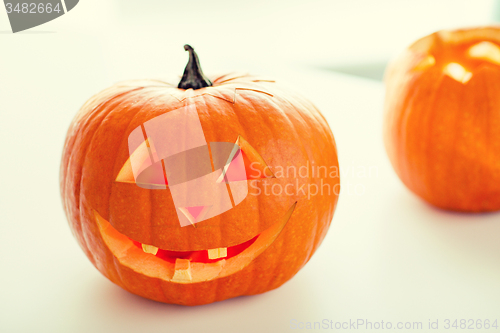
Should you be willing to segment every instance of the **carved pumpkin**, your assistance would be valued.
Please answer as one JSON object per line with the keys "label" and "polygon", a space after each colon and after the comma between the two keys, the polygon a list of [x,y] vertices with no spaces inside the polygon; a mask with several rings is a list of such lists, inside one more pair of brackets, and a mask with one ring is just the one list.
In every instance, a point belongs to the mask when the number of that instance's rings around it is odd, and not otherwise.
{"label": "carved pumpkin", "polygon": [[386,87],[384,132],[386,148],[394,169],[407,187],[428,202],[440,208],[457,211],[476,212],[500,210],[500,27],[482,28],[452,31],[441,31],[420,39],[412,45],[395,61],[389,67],[385,77]]}
{"label": "carved pumpkin", "polygon": [[306,264],[325,236],[335,210],[339,192],[338,161],[334,138],[324,118],[312,104],[298,95],[279,88],[275,82],[246,75],[223,75],[210,80],[201,73],[198,59],[192,48],[186,45],[191,57],[178,87],[156,80],[131,81],[120,83],[98,94],[85,103],[70,126],[64,148],[61,169],[61,189],[64,207],[72,230],[83,250],[99,271],[114,283],[131,292],[156,301],[189,305],[204,304],[242,295],[252,295],[276,288],[292,277]]}

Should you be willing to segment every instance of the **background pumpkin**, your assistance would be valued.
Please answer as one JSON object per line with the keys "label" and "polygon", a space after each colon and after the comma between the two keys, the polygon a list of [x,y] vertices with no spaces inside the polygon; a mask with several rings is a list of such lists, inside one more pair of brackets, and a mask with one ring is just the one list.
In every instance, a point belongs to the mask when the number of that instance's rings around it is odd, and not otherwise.
{"label": "background pumpkin", "polygon": [[[337,153],[334,139],[325,119],[311,103],[296,94],[280,88],[272,81],[245,75],[226,75],[214,78],[213,83],[202,74],[196,55],[190,47],[186,46],[190,53],[190,60],[178,88],[162,81],[150,80],[122,82],[98,94],[85,103],[70,126],[64,148],[61,169],[61,190],[64,206],[72,231],[90,260],[105,276],[128,291],[157,301],[190,305],[204,304],[237,296],[257,294],[276,288],[292,277],[310,258],[325,236],[335,210],[339,191],[338,173],[333,177],[319,177],[309,172],[312,165],[338,169]],[[242,204],[223,214],[191,227],[179,227],[169,191],[148,190],[131,183],[116,181],[129,156],[127,138],[132,130],[146,121],[187,104],[196,106],[207,142],[234,142],[241,136],[270,167],[304,167],[309,169],[307,177],[280,176],[256,181],[255,191],[264,191],[267,185],[278,184],[281,189],[290,184],[295,190],[292,195],[249,195]],[[229,275],[198,283],[176,283],[147,272],[163,269],[155,262],[147,264],[148,269],[134,268],[125,261],[143,262],[144,256],[136,260],[131,257],[139,254],[136,248],[124,245],[126,236],[138,242],[173,251],[199,251],[238,244],[264,232],[284,218],[284,228],[265,250],[247,265]],[[314,184],[324,193],[316,195],[307,192],[308,184]],[[121,257],[110,249],[110,242],[114,242],[114,249],[123,249]],[[105,229],[118,238],[106,240]],[[306,192],[297,189],[305,187]]]}
{"label": "background pumpkin", "polygon": [[386,149],[395,170],[406,186],[429,203],[444,209],[472,212],[494,211],[500,208],[500,27],[486,27],[471,29],[436,32],[415,42],[390,64],[385,77],[386,89],[384,131]]}

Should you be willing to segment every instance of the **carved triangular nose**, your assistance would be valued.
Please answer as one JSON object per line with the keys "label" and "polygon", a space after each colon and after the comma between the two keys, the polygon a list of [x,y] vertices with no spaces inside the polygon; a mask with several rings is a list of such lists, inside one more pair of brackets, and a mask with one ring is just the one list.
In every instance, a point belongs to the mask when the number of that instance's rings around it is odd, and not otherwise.
{"label": "carved triangular nose", "polygon": [[203,220],[207,213],[213,205],[209,205],[207,206],[199,206],[183,207],[178,209],[182,212],[192,225]]}
{"label": "carved triangular nose", "polygon": [[191,207],[186,207],[187,210],[195,220],[196,220],[206,206],[195,206]]}

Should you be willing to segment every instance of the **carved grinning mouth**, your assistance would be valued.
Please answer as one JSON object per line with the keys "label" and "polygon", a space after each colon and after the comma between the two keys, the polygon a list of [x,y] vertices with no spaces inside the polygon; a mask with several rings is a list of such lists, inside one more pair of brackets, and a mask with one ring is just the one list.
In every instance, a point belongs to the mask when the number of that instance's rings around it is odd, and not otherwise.
{"label": "carved grinning mouth", "polygon": [[95,218],[104,242],[115,258],[123,265],[144,275],[172,282],[186,284],[207,281],[233,274],[246,267],[275,241],[290,218],[296,206],[296,201],[288,210],[281,219],[265,230],[251,239],[234,246],[198,251],[176,251],[161,249],[154,246],[137,242],[116,230],[111,224],[94,211]]}
{"label": "carved grinning mouth", "polygon": [[231,258],[239,254],[252,245],[260,235],[260,233],[249,240],[234,246],[226,247],[195,251],[175,251],[159,249],[159,248],[151,245],[143,244],[133,240],[134,245],[141,249],[146,253],[151,254],[168,262],[174,263],[179,259],[187,259],[192,262],[211,263],[222,260]]}
{"label": "carved grinning mouth", "polygon": [[[180,225],[184,227],[204,221],[234,208],[248,196],[248,180],[267,178],[276,178],[258,152],[242,137],[238,136],[235,143],[225,142],[207,142],[194,104],[190,104],[182,108],[170,111],[149,120],[134,129],[128,136],[129,156],[114,181],[124,183],[133,183],[142,188],[153,190],[163,190],[169,188]],[[119,232],[107,221],[94,211],[97,223],[105,243],[120,263],[144,275],[178,283],[192,283],[210,280],[232,274],[244,268],[274,242],[289,219],[295,207],[295,202],[282,218],[269,228],[237,245],[192,251],[176,251],[176,249],[162,249],[153,244],[145,244],[138,242]]]}

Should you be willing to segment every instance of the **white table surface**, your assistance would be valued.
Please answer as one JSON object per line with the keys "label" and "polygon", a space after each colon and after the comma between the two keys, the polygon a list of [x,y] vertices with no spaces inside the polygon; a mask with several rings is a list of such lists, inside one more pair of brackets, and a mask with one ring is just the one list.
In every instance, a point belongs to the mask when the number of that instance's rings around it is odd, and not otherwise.
{"label": "white table surface", "polygon": [[[423,322],[423,331],[428,331],[428,322],[439,320],[439,331],[446,332],[444,325],[446,319],[500,320],[500,214],[471,215],[450,213],[435,209],[422,202],[404,187],[391,168],[382,145],[382,107],[384,90],[381,83],[277,62],[277,56],[267,63],[251,61],[251,57],[230,60],[212,55],[216,51],[202,46],[202,62],[206,72],[247,69],[285,81],[313,101],[325,115],[336,137],[340,157],[342,192],[332,225],[323,243],[308,264],[291,280],[278,289],[261,295],[238,298],[200,307],[186,307],[156,303],[128,293],[107,280],[88,261],[72,236],[63,213],[58,186],[59,164],[65,132],[75,112],[92,94],[121,79],[150,77],[159,78],[180,75],[187,57],[180,42],[160,44],[156,34],[144,36],[135,31],[99,33],[96,29],[85,32],[53,24],[29,33],[14,35],[0,33],[0,332],[294,332],[293,324],[326,320],[337,322],[364,320],[388,323]],[[369,175],[357,174],[364,169],[372,171]]]}

